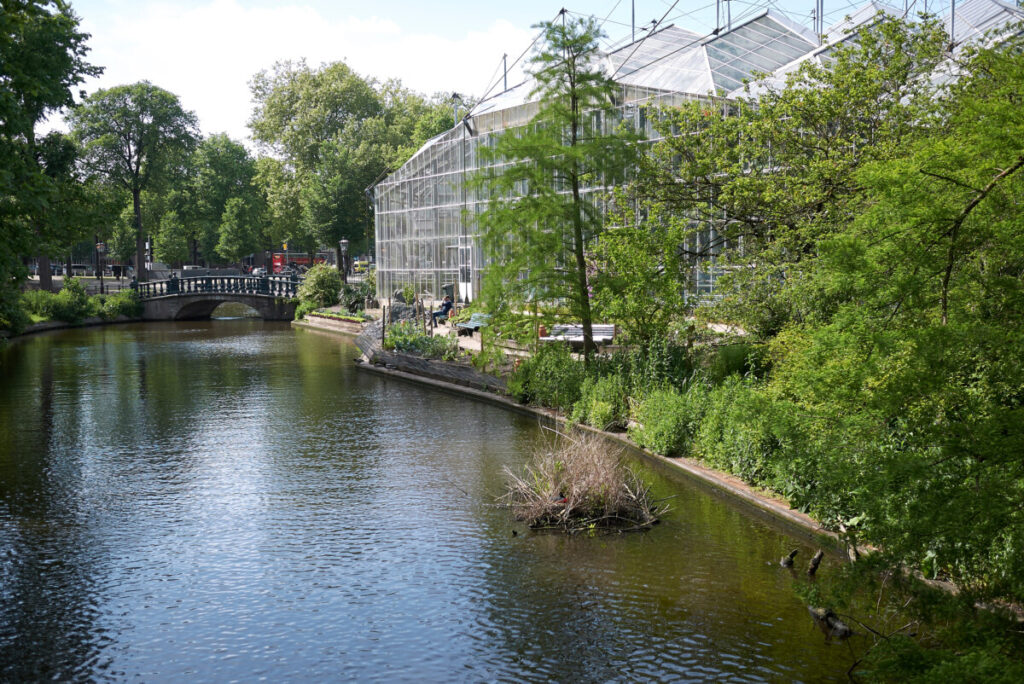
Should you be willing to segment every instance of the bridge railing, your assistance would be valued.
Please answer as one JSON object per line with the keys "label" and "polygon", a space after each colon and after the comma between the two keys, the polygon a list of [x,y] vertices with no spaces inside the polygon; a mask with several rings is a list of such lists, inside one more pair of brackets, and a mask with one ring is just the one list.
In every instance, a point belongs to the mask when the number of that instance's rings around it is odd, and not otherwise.
{"label": "bridge railing", "polygon": [[179,278],[173,277],[168,280],[143,282],[132,285],[141,300],[178,295],[215,294],[236,294],[288,298],[295,298],[302,280],[294,276],[201,276],[197,277]]}

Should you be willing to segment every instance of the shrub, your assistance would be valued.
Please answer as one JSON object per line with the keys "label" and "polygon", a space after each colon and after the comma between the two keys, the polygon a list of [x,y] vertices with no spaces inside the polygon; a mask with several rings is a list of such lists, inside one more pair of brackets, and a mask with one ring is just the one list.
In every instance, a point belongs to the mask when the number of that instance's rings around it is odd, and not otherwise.
{"label": "shrub", "polygon": [[365,299],[372,298],[375,294],[375,285],[367,280],[365,280],[355,283],[343,284],[340,291],[339,300],[342,305],[347,311],[352,312],[360,311],[365,308]]}
{"label": "shrub", "polygon": [[354,313],[348,313],[344,314],[326,311],[313,311],[309,312],[306,312],[306,315],[313,314],[318,317],[344,321],[361,323],[372,319],[368,316],[360,312]]}
{"label": "shrub", "polygon": [[568,411],[580,398],[581,385],[585,376],[584,366],[582,362],[574,359],[566,346],[558,344],[541,345],[535,354],[524,361],[513,374],[508,383],[509,393],[519,402],[550,407]]}
{"label": "shrub", "polygon": [[301,302],[314,302],[317,307],[327,307],[338,303],[342,284],[341,275],[337,270],[326,264],[322,263],[314,265],[306,274],[305,279],[299,288],[298,295]]}
{"label": "shrub", "polygon": [[739,343],[723,345],[710,349],[703,360],[704,371],[709,381],[714,384],[720,384],[728,377],[732,375],[744,375],[752,371],[754,365],[752,356],[755,350],[752,345]]}
{"label": "shrub", "polygon": [[431,336],[423,334],[418,325],[410,321],[396,323],[388,329],[383,345],[385,349],[406,353],[418,354],[426,358],[453,360],[458,356],[458,341],[454,338],[443,336]]}
{"label": "shrub", "polygon": [[107,320],[112,320],[119,316],[136,317],[140,316],[143,311],[136,292],[132,290],[122,290],[116,293],[104,297],[98,296],[93,298],[99,305],[98,315]]}
{"label": "shrub", "polygon": [[53,299],[56,294],[46,290],[30,290],[21,294],[21,301],[22,305],[26,311],[38,317],[47,318],[52,318],[53,308]]}
{"label": "shrub", "polygon": [[772,411],[771,403],[751,382],[732,374],[720,385],[709,390],[705,411],[695,438],[696,453],[714,467],[736,474],[751,483],[770,486],[776,484],[774,476],[780,443],[772,430],[771,419]]}
{"label": "shrub", "polygon": [[27,307],[14,286],[0,283],[0,330],[8,330],[15,334],[19,333],[31,322],[26,312]]}
{"label": "shrub", "polygon": [[308,300],[303,301],[301,299],[295,310],[294,319],[296,320],[300,320],[308,314],[313,312],[321,308],[319,304],[316,301]]}
{"label": "shrub", "polygon": [[625,427],[628,416],[627,380],[624,376],[617,374],[585,378],[580,388],[580,398],[574,406],[571,418],[572,422],[580,422],[605,430]]}
{"label": "shrub", "polygon": [[673,457],[685,455],[688,451],[704,412],[708,391],[704,385],[692,382],[683,393],[673,388],[656,389],[638,403],[634,417],[638,423],[629,429],[630,437],[640,445],[661,454]]}
{"label": "shrub", "polygon": [[72,277],[66,279],[62,290],[55,295],[49,297],[36,295],[32,305],[40,307],[40,311],[33,311],[38,315],[57,320],[73,323],[78,323],[90,313],[90,307],[89,298],[80,280]]}

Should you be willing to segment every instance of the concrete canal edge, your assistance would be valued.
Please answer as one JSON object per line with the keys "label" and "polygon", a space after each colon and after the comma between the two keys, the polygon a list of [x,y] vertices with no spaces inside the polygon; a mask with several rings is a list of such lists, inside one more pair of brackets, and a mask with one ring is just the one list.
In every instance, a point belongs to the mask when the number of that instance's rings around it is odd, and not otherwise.
{"label": "concrete canal edge", "polygon": [[130,317],[121,315],[114,319],[105,319],[98,317],[88,317],[77,323],[71,323],[60,321],[45,321],[28,325],[20,334],[13,335],[6,331],[0,331],[0,338],[14,341],[34,334],[58,330],[109,325],[125,323],[131,323],[144,322],[141,317]]}

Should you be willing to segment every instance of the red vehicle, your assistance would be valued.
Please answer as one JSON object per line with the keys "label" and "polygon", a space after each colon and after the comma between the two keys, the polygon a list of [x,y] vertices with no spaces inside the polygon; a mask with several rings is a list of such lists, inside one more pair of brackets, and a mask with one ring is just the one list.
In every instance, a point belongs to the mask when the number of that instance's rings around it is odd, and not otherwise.
{"label": "red vehicle", "polygon": [[276,274],[280,274],[288,267],[298,270],[305,270],[317,263],[324,263],[329,261],[330,253],[323,252],[313,255],[312,260],[308,253],[290,252],[276,252],[272,253],[272,273]]}

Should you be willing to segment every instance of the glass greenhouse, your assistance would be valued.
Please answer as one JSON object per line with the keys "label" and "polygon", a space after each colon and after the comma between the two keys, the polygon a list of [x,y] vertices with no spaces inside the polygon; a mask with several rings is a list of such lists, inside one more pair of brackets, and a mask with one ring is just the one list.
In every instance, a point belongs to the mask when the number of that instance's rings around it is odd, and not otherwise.
{"label": "glass greenhouse", "polygon": [[[453,293],[459,301],[471,301],[479,295],[485,260],[478,239],[476,218],[489,200],[467,185],[467,179],[484,167],[479,149],[494,145],[498,135],[527,124],[539,109],[529,97],[534,85],[528,81],[482,101],[455,127],[427,142],[407,163],[372,187],[374,205],[378,296],[384,298],[409,285],[429,299]],[[657,136],[645,114],[645,106],[668,106],[699,97],[723,106],[743,93],[744,82],[757,75],[769,74],[764,83],[784,83],[785,75],[806,59],[822,59],[830,45],[845,39],[849,32],[871,21],[878,11],[903,14],[873,1],[838,24],[825,29],[826,44],[822,46],[812,31],[770,9],[717,35],[702,36],[671,25],[601,57],[621,89],[617,105],[618,120],[608,118],[600,124],[608,130],[627,120],[650,142]],[[997,0],[968,0],[959,4],[953,33],[961,43],[985,30],[1022,18],[1020,11]],[[695,269],[692,295],[706,295],[713,289],[715,269]],[[700,239],[713,244],[716,236],[709,234]]]}

